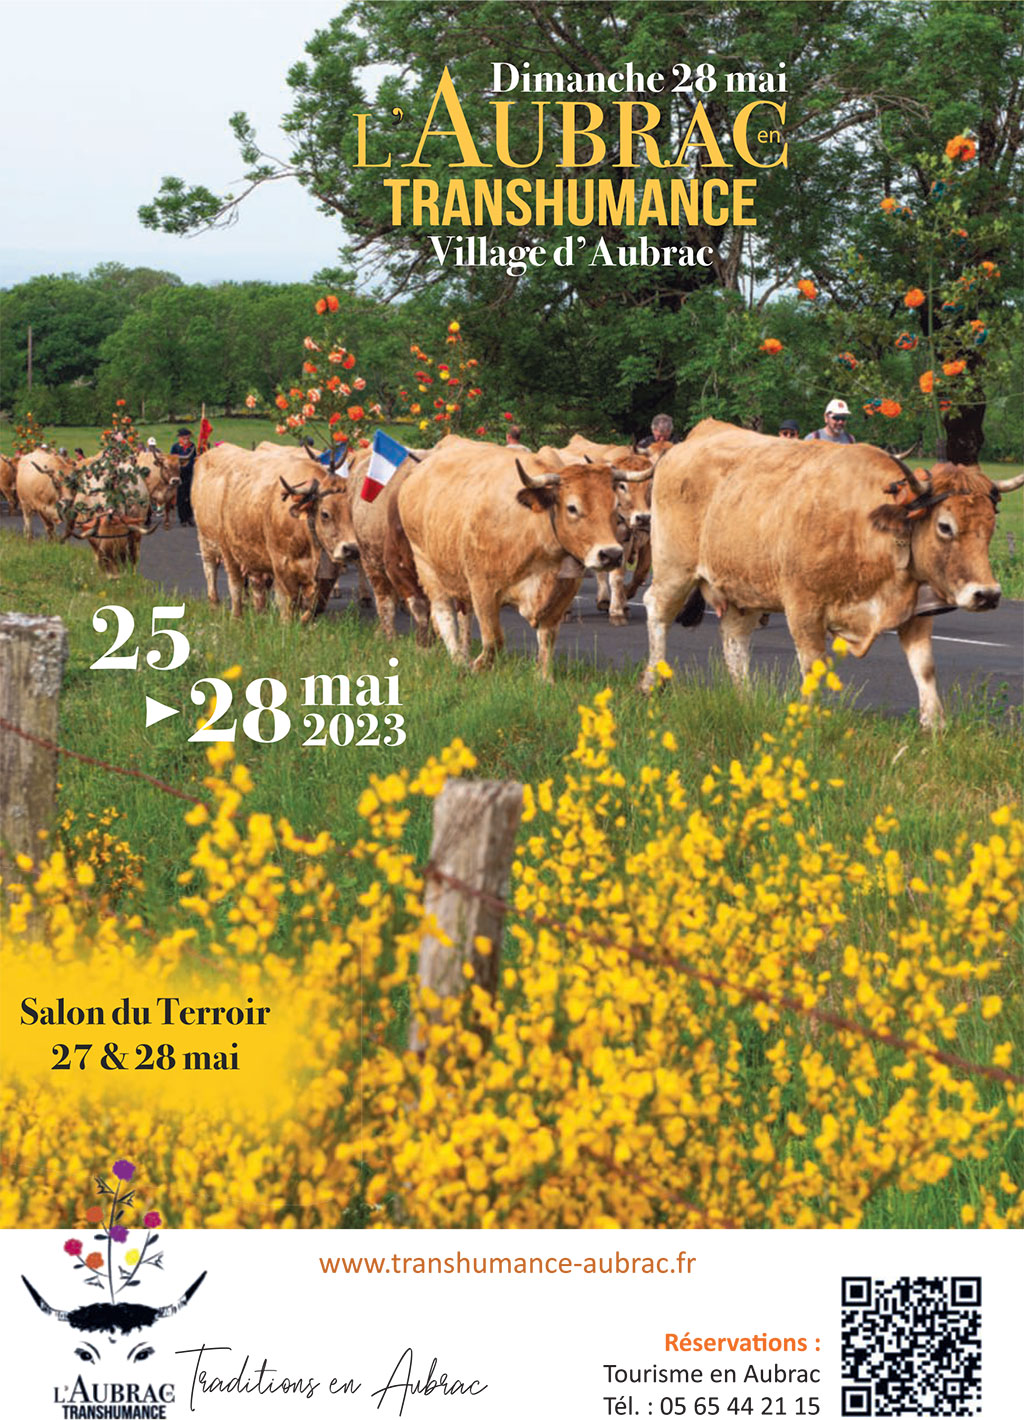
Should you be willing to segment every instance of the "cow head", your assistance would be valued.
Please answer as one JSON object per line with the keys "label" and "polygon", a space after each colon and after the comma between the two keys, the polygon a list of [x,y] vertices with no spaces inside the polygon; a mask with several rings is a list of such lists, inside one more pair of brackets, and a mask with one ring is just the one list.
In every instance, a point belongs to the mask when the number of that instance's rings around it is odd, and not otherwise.
{"label": "cow head", "polygon": [[912,568],[915,579],[927,583],[962,610],[982,611],[994,608],[1001,598],[1001,585],[995,580],[989,561],[989,546],[995,525],[996,508],[1001,494],[1024,486],[1024,476],[993,482],[976,467],[941,462],[928,473],[899,464],[905,476],[885,489],[897,501],[875,508],[869,516],[874,529],[893,533],[900,553],[896,564]]}
{"label": "cow head", "polygon": [[279,475],[284,491],[282,501],[291,503],[289,513],[294,518],[305,518],[315,547],[321,549],[333,562],[341,562],[349,558],[359,558],[359,552],[347,492],[346,481],[336,476],[314,474],[307,482],[293,486]]}
{"label": "cow head", "polygon": [[651,518],[651,499],[655,461],[643,453],[633,453],[610,465],[619,514],[628,526],[630,532],[649,530]]}
{"label": "cow head", "polygon": [[576,464],[531,478],[518,458],[514,461],[519,477],[524,486],[516,495],[518,503],[536,513],[548,513],[555,536],[563,551],[582,567],[598,570],[608,570],[622,565],[623,553],[617,534],[616,495],[606,467],[599,465]]}
{"label": "cow head", "polygon": [[180,464],[180,459],[178,455],[164,454],[158,451],[153,455],[154,486],[150,488],[150,494],[154,497],[159,494],[168,494],[177,488],[181,481]]}
{"label": "cow head", "polygon": [[[85,1334],[75,1338],[75,1353],[79,1360],[89,1363],[99,1361],[104,1354],[114,1354],[106,1349],[116,1346],[137,1331],[143,1334],[132,1345],[129,1341],[126,1359],[134,1363],[145,1361],[155,1353],[149,1334],[157,1321],[173,1315],[186,1306],[206,1276],[205,1270],[191,1285],[179,1300],[167,1306],[156,1308],[136,1303],[118,1302],[96,1303],[78,1307],[69,1312],[54,1310],[23,1275],[22,1280],[35,1303],[43,1313],[69,1325],[74,1331]],[[97,1346],[89,1337],[95,1337],[104,1344]]]}

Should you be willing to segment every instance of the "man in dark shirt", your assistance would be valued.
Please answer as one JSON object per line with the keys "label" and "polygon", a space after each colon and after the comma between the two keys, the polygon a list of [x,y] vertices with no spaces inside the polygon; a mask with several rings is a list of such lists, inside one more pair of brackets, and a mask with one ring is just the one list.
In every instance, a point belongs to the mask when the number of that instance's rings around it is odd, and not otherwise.
{"label": "man in dark shirt", "polygon": [[177,493],[177,510],[181,526],[195,527],[191,502],[191,488],[197,451],[192,441],[191,431],[183,426],[178,432],[178,439],[172,446],[170,453],[179,457],[180,477]]}
{"label": "man in dark shirt", "polygon": [[651,425],[651,434],[640,440],[636,445],[637,449],[644,449],[655,443],[662,442],[675,443],[676,441],[673,435],[674,422],[671,416],[664,414],[656,414],[652,420]]}

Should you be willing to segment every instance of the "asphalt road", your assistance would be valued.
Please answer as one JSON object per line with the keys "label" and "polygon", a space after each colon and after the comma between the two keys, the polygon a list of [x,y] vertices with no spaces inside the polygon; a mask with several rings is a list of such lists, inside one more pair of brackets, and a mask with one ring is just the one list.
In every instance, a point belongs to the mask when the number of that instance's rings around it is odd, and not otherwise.
{"label": "asphalt road", "polygon": [[[954,708],[960,698],[986,693],[995,708],[1020,706],[1024,700],[1024,603],[1004,601],[995,611],[973,614],[958,611],[936,618],[933,632],[940,691],[947,708]],[[596,612],[594,582],[588,578],[559,634],[557,657],[580,657],[591,663],[622,667],[635,666],[639,676],[647,651],[644,607],[638,599],[630,604],[631,622],[627,627],[610,627],[605,614]],[[895,633],[881,637],[862,662],[847,658],[842,667],[843,683],[857,691],[859,704],[898,716],[917,709],[917,692]],[[175,525],[142,541],[141,574],[189,597],[205,598],[205,586],[195,531]],[[692,630],[674,626],[668,638],[668,660],[681,673],[706,673],[712,662],[721,660],[718,626],[713,614],[706,614],[702,626]],[[792,673],[796,660],[783,616],[773,615],[768,626],[753,633],[752,669],[784,677]],[[535,634],[515,612],[507,608],[501,616],[508,646],[535,653]],[[356,575],[353,570],[339,580],[340,595],[331,600],[328,616],[348,608],[355,597]],[[376,618],[372,608],[360,611],[369,622]],[[397,621],[401,632],[409,623],[403,612]],[[226,579],[221,571],[220,588],[226,601]],[[5,515],[4,527],[16,526]],[[83,545],[82,556],[92,556]]]}
{"label": "asphalt road", "polygon": [[[949,709],[961,698],[985,691],[997,707],[1020,706],[1024,697],[1024,603],[1004,602],[994,611],[976,614],[958,611],[936,618],[933,633],[940,692]],[[606,615],[595,610],[595,583],[588,578],[559,634],[557,654],[618,667],[635,665],[638,676],[647,652],[645,611],[639,599],[630,604],[630,626],[610,627]],[[842,666],[843,683],[858,692],[858,703],[897,716],[917,709],[916,690],[895,632],[882,636],[861,662],[848,658]],[[175,526],[143,540],[141,566],[143,574],[186,596],[205,597],[205,586],[195,531]],[[717,619],[709,612],[696,630],[673,627],[668,644],[669,662],[681,672],[705,672],[714,659],[721,660]],[[782,615],[773,615],[768,626],[753,633],[752,668],[785,677],[795,666],[794,650]],[[535,632],[510,608],[501,615],[508,646],[535,653]],[[331,600],[328,616],[348,608],[355,597],[356,575],[353,570],[338,581],[342,593]],[[376,620],[373,608],[360,611],[368,621]],[[220,573],[221,594],[226,599],[226,578]],[[400,630],[409,624],[403,613],[397,622]]]}

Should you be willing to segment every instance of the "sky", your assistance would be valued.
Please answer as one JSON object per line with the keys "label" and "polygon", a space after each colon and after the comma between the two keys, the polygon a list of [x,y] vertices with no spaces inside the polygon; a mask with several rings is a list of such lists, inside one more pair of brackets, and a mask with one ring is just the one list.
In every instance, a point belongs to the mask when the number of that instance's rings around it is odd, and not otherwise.
{"label": "sky", "polygon": [[204,184],[216,193],[238,192],[244,167],[227,120],[239,108],[248,113],[264,151],[287,159],[290,147],[278,124],[292,102],[285,74],[303,54],[306,41],[344,8],[342,0],[34,0],[0,0],[0,48],[5,56],[0,98],[0,288],[52,271],[86,273],[101,261],[173,271],[189,282],[254,279],[277,281],[307,280],[320,267],[335,265],[343,234],[339,223],[319,214],[313,201],[295,181],[273,182],[247,199],[233,228],[185,238],[146,231],[137,220],[137,208],[154,197],[165,174]]}

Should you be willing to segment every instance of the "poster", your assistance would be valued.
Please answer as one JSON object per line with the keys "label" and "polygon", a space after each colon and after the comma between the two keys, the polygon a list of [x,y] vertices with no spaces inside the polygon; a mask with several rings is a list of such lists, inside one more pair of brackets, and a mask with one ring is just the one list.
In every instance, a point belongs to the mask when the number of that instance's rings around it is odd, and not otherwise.
{"label": "poster", "polygon": [[[167,526],[78,483],[61,509],[67,540],[24,542],[10,506],[2,525],[3,622],[6,832],[32,831],[6,858],[2,991],[5,1392],[15,1415],[73,1420],[255,1413],[881,1416],[1011,1415],[1022,1209],[1019,950],[1021,637],[1019,223],[1019,10],[999,4],[896,6],[369,4],[342,7],[41,5],[0,10],[18,43],[46,23],[67,167],[94,173],[106,227],[62,219],[43,239],[32,203],[12,203],[5,301],[16,357],[3,450],[37,427],[49,453],[74,428],[110,470],[126,446],[208,438],[189,498],[170,497]],[[789,508],[721,504],[694,602],[669,494],[687,447],[670,444],[651,496],[654,591],[630,595],[625,625],[607,625],[586,572],[614,572],[653,457],[631,447],[663,413],[680,437],[706,417],[741,428],[741,457],[822,475],[813,518],[793,521],[785,557],[838,605],[869,537],[892,537],[893,572],[870,597],[930,595],[945,730],[922,634],[857,642],[864,621],[823,612],[820,656],[781,591],[752,581]],[[31,279],[109,262],[81,309],[143,267],[156,279],[110,329],[88,327],[99,361],[76,384],[46,341],[79,289],[58,284],[36,321],[31,410],[20,329]],[[419,591],[374,581],[371,548],[405,466],[400,512]],[[267,117],[241,55],[288,72],[308,40],[307,64]],[[255,253],[241,241],[249,212],[288,190],[286,228]],[[853,467],[879,500],[851,535],[836,486]],[[253,448],[312,432],[326,466]],[[256,457],[283,458],[265,502],[245,512]],[[99,137],[111,112],[148,142],[128,158]],[[482,449],[460,468],[425,455],[449,435]],[[360,605],[353,541],[393,635]],[[235,270],[202,265],[201,243],[237,239]],[[96,420],[45,419],[96,395],[110,405]],[[268,319],[265,283],[308,286]],[[128,218],[101,184],[99,162],[132,191]],[[796,676],[787,624],[812,652]],[[133,542],[141,570],[105,564]],[[752,654],[753,690],[727,679]],[[44,838],[31,817],[50,783]]]}

